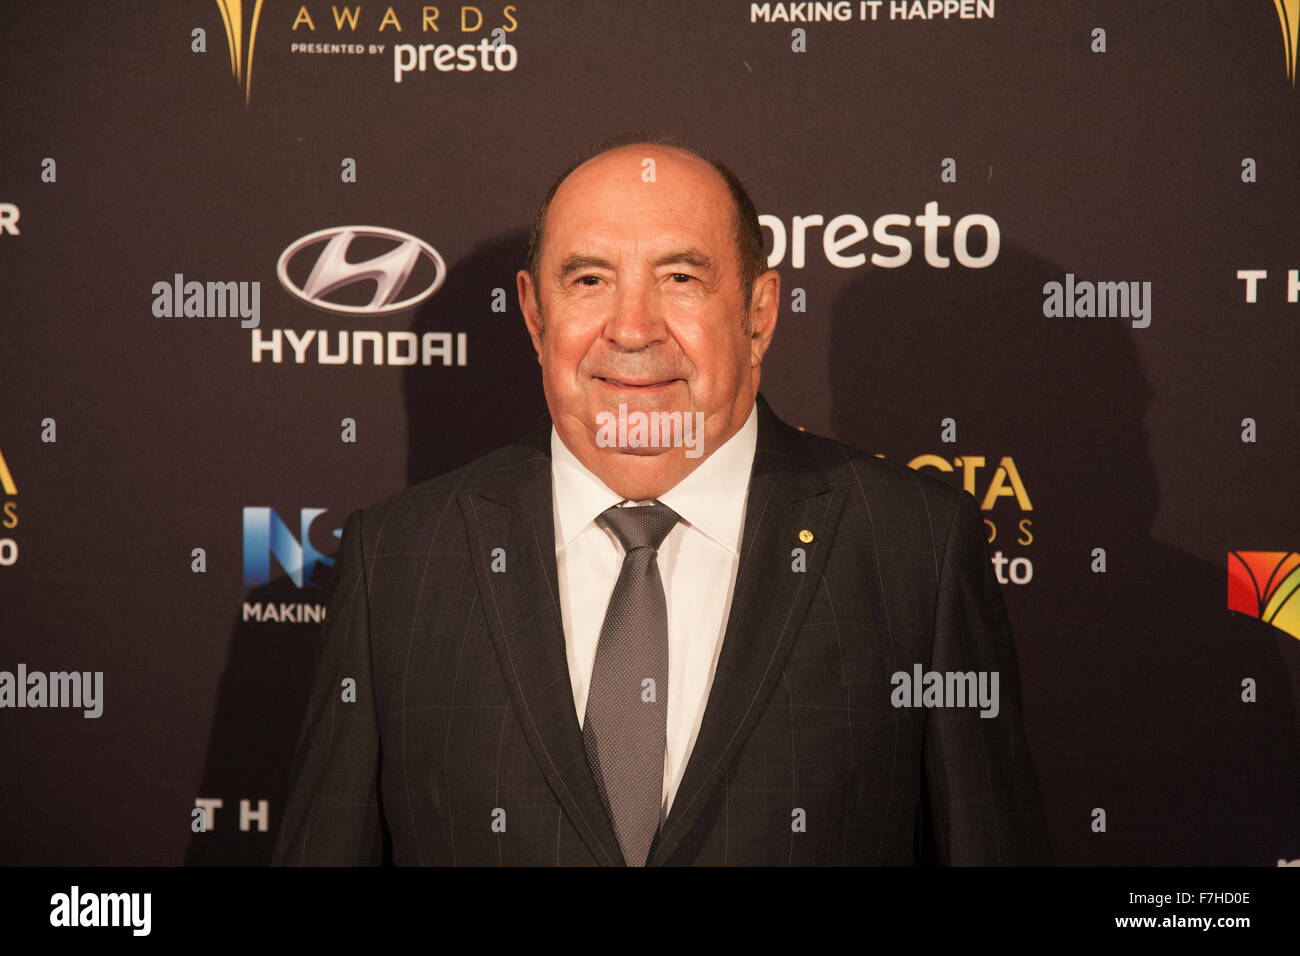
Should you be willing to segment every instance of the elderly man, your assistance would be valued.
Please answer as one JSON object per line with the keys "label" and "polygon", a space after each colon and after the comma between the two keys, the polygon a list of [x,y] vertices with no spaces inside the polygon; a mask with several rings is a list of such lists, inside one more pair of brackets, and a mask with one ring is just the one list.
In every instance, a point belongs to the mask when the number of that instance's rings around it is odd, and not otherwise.
{"label": "elderly man", "polygon": [[765,265],[757,214],[741,183],[727,168],[662,139],[605,148],[560,176],[540,208],[517,284],[520,305],[538,356],[549,414],[527,438],[348,517],[329,597],[324,643],[275,860],[292,864],[430,864],[512,865],[1033,864],[1049,860],[1043,812],[1021,725],[1016,656],[974,498],[942,482],[782,423],[758,392],[762,360],[775,331],[781,282]]}

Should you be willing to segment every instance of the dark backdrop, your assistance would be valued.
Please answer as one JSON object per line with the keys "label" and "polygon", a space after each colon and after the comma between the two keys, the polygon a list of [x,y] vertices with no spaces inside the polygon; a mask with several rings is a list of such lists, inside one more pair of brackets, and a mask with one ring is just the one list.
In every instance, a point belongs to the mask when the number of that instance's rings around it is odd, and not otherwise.
{"label": "dark backdrop", "polygon": [[[983,501],[1022,665],[1027,727],[1060,863],[1267,864],[1300,857],[1300,636],[1228,608],[1230,553],[1297,551],[1300,313],[1287,273],[1300,268],[1300,95],[1293,86],[1296,0],[939,4],[839,4],[848,21],[786,22],[816,4],[543,2],[465,4],[440,5],[436,31],[421,29],[421,3],[344,4],[357,23],[337,28],[330,3],[14,3],[0,11],[0,224],[0,294],[0,451],[8,473],[0,516],[0,669],[103,671],[104,712],[0,708],[0,864],[261,863],[270,859],[317,642],[327,560],[291,579],[293,543],[330,555],[347,513],[512,439],[544,409],[538,368],[514,296],[529,223],[548,184],[584,144],[629,127],[667,126],[714,152],[744,179],[769,229],[785,235],[781,323],[764,367],[763,392],[786,421],[939,474]],[[447,265],[441,287],[414,307],[387,314],[345,314],[310,306],[276,281],[280,253],[308,233],[349,225],[404,231],[435,249]],[[320,364],[315,340],[297,364],[287,335],[357,331],[464,336],[452,364]],[[960,265],[947,226],[927,262],[920,226],[893,227],[913,245],[907,265],[874,265],[878,216],[919,216],[931,201],[954,222],[974,214],[996,221],[998,256],[982,269]],[[260,283],[260,328],[229,318],[157,317],[153,285],[184,280]],[[1044,284],[1075,280],[1150,283],[1150,321],[1045,315]],[[394,44],[477,44],[499,26],[516,56],[514,70],[471,70],[394,73]],[[819,225],[807,228],[804,263],[792,262],[795,217],[859,215],[872,233],[841,255],[866,254],[860,267],[830,262]],[[263,580],[245,566],[259,507],[287,530]],[[206,834],[191,831],[195,801],[222,801]],[[293,44],[360,44],[365,53],[296,52]],[[290,277],[303,283],[320,244],[291,262]],[[1250,303],[1239,269],[1267,270]],[[393,246],[373,238],[355,246],[354,260]],[[988,229],[973,227],[966,253],[983,254]],[[367,302],[355,286],[332,297],[335,305]],[[425,258],[411,286],[426,287],[435,267]],[[236,44],[223,25],[222,6],[242,27]],[[355,420],[356,442],[341,440],[343,418]]]}

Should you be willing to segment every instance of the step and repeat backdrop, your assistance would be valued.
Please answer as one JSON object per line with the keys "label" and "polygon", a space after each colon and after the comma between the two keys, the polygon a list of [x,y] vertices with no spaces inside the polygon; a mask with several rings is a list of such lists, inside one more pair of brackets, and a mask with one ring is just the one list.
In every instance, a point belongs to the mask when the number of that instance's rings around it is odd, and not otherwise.
{"label": "step and repeat backdrop", "polygon": [[267,864],[279,831],[341,529],[349,513],[514,440],[545,410],[540,374],[514,291],[530,223],[552,179],[592,142],[635,128],[674,131],[735,169],[753,196],[783,292],[779,326],[763,367],[763,393],[783,420],[940,477],[978,500],[1021,663],[1026,727],[1059,864],[1293,865],[1300,861],[1300,165],[1297,0],[1186,2],[959,0],[463,3],[194,0],[183,3],[8,3],[0,13],[0,768],[0,864]]}

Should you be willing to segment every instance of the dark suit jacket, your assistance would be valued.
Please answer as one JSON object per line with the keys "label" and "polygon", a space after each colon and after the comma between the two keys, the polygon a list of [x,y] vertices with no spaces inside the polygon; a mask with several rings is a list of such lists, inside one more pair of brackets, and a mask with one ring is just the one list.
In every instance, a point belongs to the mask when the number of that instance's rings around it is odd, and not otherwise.
{"label": "dark suit jacket", "polygon": [[[760,395],[758,429],[736,588],[707,708],[674,803],[651,851],[649,864],[1036,864],[1049,862],[1044,816],[1022,726],[1017,660],[975,499],[939,480],[784,424]],[[623,865],[618,843],[586,759],[566,662],[554,547],[548,417],[526,438],[348,517],[328,599],[322,651],[296,758],[297,772],[276,848],[279,864],[398,864],[501,865]],[[982,719],[977,708],[894,708],[891,675],[920,663],[925,671],[999,671],[1000,714]],[[346,678],[355,680],[355,702],[343,701]],[[505,554],[506,571],[491,570],[497,548]],[[806,553],[806,570],[794,570],[796,547]]]}

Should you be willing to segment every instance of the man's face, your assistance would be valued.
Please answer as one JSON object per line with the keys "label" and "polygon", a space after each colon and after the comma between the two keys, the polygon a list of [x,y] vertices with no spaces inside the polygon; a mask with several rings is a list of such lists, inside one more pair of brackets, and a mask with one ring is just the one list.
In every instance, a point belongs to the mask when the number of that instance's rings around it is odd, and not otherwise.
{"label": "man's face", "polygon": [[[538,271],[537,310],[527,272],[518,273],[521,305],[543,369],[543,384],[553,423],[568,448],[613,488],[612,477],[642,494],[669,476],[678,480],[738,430],[750,413],[759,379],[759,364],[774,327],[777,288],[754,292],[755,337],[746,330],[731,197],[723,179],[709,164],[675,150],[635,144],[600,155],[573,172],[556,192],[548,211]],[[596,442],[598,412],[617,412],[620,402],[632,411],[704,414],[703,457],[686,459],[683,447],[601,448]],[[654,159],[654,181],[643,180],[644,159]],[[762,278],[777,287],[775,272]]]}

